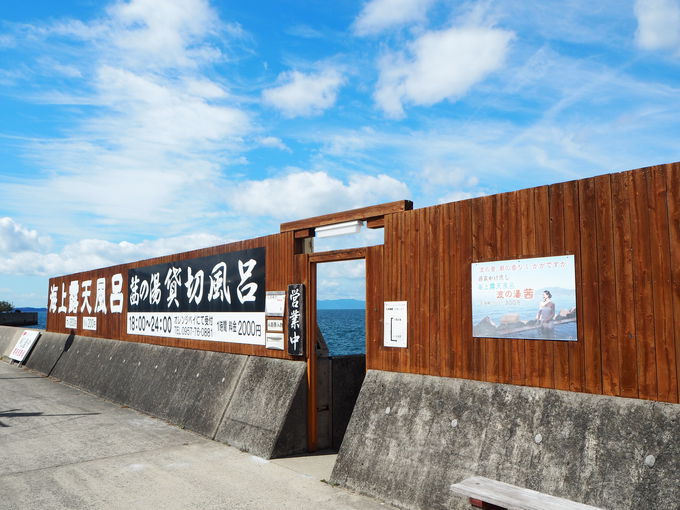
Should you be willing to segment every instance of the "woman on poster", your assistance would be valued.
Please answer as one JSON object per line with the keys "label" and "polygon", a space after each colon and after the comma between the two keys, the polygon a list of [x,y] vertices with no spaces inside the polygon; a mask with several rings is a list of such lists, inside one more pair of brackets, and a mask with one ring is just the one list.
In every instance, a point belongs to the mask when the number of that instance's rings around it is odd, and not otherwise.
{"label": "woman on poster", "polygon": [[543,293],[543,299],[540,303],[536,319],[539,325],[539,330],[546,332],[552,332],[554,329],[555,305],[552,299],[552,294],[547,289]]}

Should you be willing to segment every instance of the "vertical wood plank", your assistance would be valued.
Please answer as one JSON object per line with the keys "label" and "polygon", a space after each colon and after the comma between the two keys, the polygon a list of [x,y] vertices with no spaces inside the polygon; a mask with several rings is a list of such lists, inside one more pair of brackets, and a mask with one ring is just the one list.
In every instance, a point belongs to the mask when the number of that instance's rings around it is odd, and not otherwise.
{"label": "vertical wood plank", "polygon": [[631,238],[633,242],[634,270],[634,303],[635,325],[637,345],[638,375],[639,396],[643,398],[656,399],[658,395],[655,340],[654,335],[654,308],[651,265],[651,243],[649,229],[650,221],[649,217],[647,189],[647,170],[633,172],[631,223]]}
{"label": "vertical wood plank", "polygon": [[384,253],[383,246],[375,246],[367,249],[367,253],[365,263],[366,273],[366,360],[368,369],[374,369],[380,367],[380,363],[376,368],[376,363],[379,359],[379,352],[382,341],[382,334],[383,293],[383,267]]}
{"label": "vertical wood plank", "polygon": [[460,350],[455,359],[456,377],[467,378],[473,378],[474,370],[473,371],[475,341],[472,337],[471,294],[470,290],[471,280],[472,244],[472,201],[465,201],[455,204],[458,212],[457,219],[456,239],[457,251],[457,262],[455,266],[456,276],[456,285],[459,315],[456,320],[457,330],[457,341]]}
{"label": "vertical wood plank", "polygon": [[[493,260],[498,258],[498,245],[496,244],[497,232],[497,222],[499,219],[499,212],[497,208],[498,203],[495,196],[488,196],[478,199],[481,206],[480,210],[481,218],[479,225],[481,230],[478,234],[477,249],[477,260],[482,261],[486,261]],[[499,356],[499,344],[505,340],[494,339],[493,338],[477,340],[482,343],[483,363],[484,370],[483,375],[484,380],[490,382],[498,382],[500,369]]]}
{"label": "vertical wood plank", "polygon": [[626,397],[638,397],[637,356],[637,344],[635,328],[634,305],[633,260],[633,248],[631,236],[631,219],[630,215],[632,179],[630,173],[623,173],[611,175],[611,184],[614,230],[613,246],[616,277],[616,319],[618,323],[618,337],[620,353],[619,363],[620,383],[620,395]]}
{"label": "vertical wood plank", "polygon": [[670,402],[676,402],[678,397],[678,389],[676,357],[673,326],[670,255],[667,195],[666,187],[667,183],[666,167],[660,166],[651,169],[649,173],[648,188],[648,195],[650,199],[650,232],[652,251],[652,268],[654,307],[654,327],[658,384],[658,398],[663,401]]}
{"label": "vertical wood plank", "polygon": [[[680,379],[680,163],[675,163],[667,166],[667,198],[669,229],[670,261],[671,267],[672,289],[673,323],[677,377]],[[677,398],[676,402],[680,402],[680,385],[679,385]]]}
{"label": "vertical wood plank", "polygon": [[[473,262],[477,262],[483,259],[483,253],[485,241],[484,236],[484,229],[485,215],[484,211],[485,201],[480,199],[471,200],[472,238],[472,252]],[[483,380],[485,376],[485,345],[486,339],[472,337],[470,347],[468,360],[469,364],[468,369],[468,377],[478,380]],[[470,276],[467,283],[468,287],[472,284]]]}
{"label": "vertical wood plank", "polygon": [[583,309],[582,261],[580,245],[580,210],[578,184],[576,180],[564,184],[564,206],[565,248],[568,253],[572,253],[575,259],[577,318],[577,324],[578,342],[569,342],[569,390],[574,391],[585,391],[585,363]]}
{"label": "vertical wood plank", "polygon": [[[508,210],[508,192],[495,196],[498,215],[496,223],[496,233],[495,244],[497,251],[497,258],[503,260],[508,260],[514,258],[514,254],[510,251],[511,241],[514,233],[511,229],[513,225],[510,221],[511,215]],[[513,370],[512,363],[512,351],[513,339],[505,339],[499,341],[498,352],[499,359],[498,366],[499,368],[498,381],[504,383],[511,383]]]}
{"label": "vertical wood plank", "polygon": [[[529,189],[518,192],[518,203],[520,215],[521,247],[521,258],[534,257],[537,255],[536,224],[537,226],[535,210],[534,189]],[[540,386],[541,362],[538,342],[533,340],[527,340],[525,343],[525,359],[524,359],[526,379],[526,384],[533,386]]]}
{"label": "vertical wood plank", "polygon": [[[522,221],[523,214],[520,209],[519,200],[519,192],[515,191],[506,194],[506,203],[507,210],[505,214],[508,219],[508,259],[517,259],[524,256],[522,225]],[[526,351],[525,346],[528,341],[520,339],[510,340],[511,358],[511,383],[521,385],[527,384],[526,371],[526,361],[525,363]]]}
{"label": "vertical wood plank", "polygon": [[[536,249],[535,256],[545,257],[550,253],[550,218],[549,191],[547,185],[534,189],[535,216],[536,226]],[[538,369],[539,377],[539,384],[541,387],[554,388],[554,341],[544,340],[537,340],[536,345],[539,363]]]}
{"label": "vertical wood plank", "polygon": [[406,277],[404,292],[404,298],[408,303],[408,339],[407,337],[408,346],[406,349],[398,348],[399,365],[401,371],[412,372],[412,361],[415,357],[415,346],[417,334],[416,323],[417,317],[414,312],[414,307],[417,297],[416,288],[418,284],[416,273],[416,268],[418,264],[416,246],[418,224],[416,211],[409,211],[403,215],[404,217],[404,265]]}
{"label": "vertical wood plank", "polygon": [[429,334],[429,350],[428,369],[427,373],[438,376],[442,376],[441,363],[443,357],[442,342],[442,322],[440,322],[440,315],[443,305],[440,292],[442,281],[444,260],[443,239],[441,235],[441,207],[431,207],[429,210],[428,233],[426,245],[429,249],[429,262],[426,267],[431,265],[428,311],[430,327]]}
{"label": "vertical wood plank", "polygon": [[452,253],[456,248],[452,243],[453,222],[452,217],[452,207],[448,204],[440,207],[440,240],[442,263],[442,270],[439,297],[440,350],[440,375],[452,378],[454,374],[453,367],[455,354],[452,327],[452,303],[454,299],[454,293],[451,283],[451,275]]}
{"label": "vertical wood plank", "polygon": [[[557,184],[550,187],[549,195],[550,211],[550,256],[564,256],[567,252],[565,247],[566,241],[564,211],[565,201],[564,194],[565,184]],[[558,341],[554,343],[554,361],[553,365],[554,377],[554,386],[556,389],[569,390],[569,342]],[[557,308],[556,313],[561,312]]]}
{"label": "vertical wood plank", "polygon": [[605,395],[620,395],[620,383],[619,322],[616,311],[616,301],[617,295],[615,258],[613,248],[614,244],[610,178],[608,174],[594,179],[596,203],[597,268],[599,293],[598,299],[600,339],[602,372],[602,390]]}
{"label": "vertical wood plank", "polygon": [[583,317],[583,337],[585,360],[585,390],[590,393],[602,393],[602,378],[599,321],[600,312],[599,305],[598,253],[596,219],[597,213],[595,183],[593,179],[579,181],[580,230],[581,250],[581,272],[582,304],[580,312]]}

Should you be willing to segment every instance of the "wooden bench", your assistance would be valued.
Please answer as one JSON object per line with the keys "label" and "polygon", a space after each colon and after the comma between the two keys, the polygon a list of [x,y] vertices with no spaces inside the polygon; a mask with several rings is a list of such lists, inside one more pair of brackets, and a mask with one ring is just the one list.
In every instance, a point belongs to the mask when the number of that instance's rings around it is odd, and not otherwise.
{"label": "wooden bench", "polygon": [[475,476],[456,484],[451,484],[451,491],[457,494],[468,497],[473,505],[486,509],[533,510],[602,510],[595,507],[553,496],[479,476]]}

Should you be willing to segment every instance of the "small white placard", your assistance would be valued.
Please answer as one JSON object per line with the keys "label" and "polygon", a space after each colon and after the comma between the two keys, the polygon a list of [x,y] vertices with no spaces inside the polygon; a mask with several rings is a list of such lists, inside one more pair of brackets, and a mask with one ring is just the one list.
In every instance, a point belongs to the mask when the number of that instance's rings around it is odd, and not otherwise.
{"label": "small white placard", "polygon": [[384,304],[384,346],[389,347],[396,347],[407,348],[407,301],[386,301]]}
{"label": "small white placard", "polygon": [[270,332],[283,332],[283,319],[268,319],[267,322],[267,331]]}
{"label": "small white placard", "polygon": [[97,317],[83,317],[83,328],[84,330],[95,331],[97,330]]}
{"label": "small white placard", "polygon": [[285,301],[285,291],[268,291],[266,294],[266,315],[277,316],[283,317],[284,313]]}
{"label": "small white placard", "polygon": [[17,342],[9,357],[17,361],[22,362],[30,350],[40,334],[40,331],[34,330],[24,330],[21,336]]}
{"label": "small white placard", "polygon": [[269,349],[284,350],[284,337],[283,333],[271,333],[267,332],[266,335],[266,348]]}
{"label": "small white placard", "polygon": [[65,328],[68,329],[77,329],[77,317],[75,316],[66,316],[65,319]]}
{"label": "small white placard", "polygon": [[40,335],[40,331],[25,329],[17,341],[17,343],[12,350],[9,357],[21,363],[33,346],[33,345]]}

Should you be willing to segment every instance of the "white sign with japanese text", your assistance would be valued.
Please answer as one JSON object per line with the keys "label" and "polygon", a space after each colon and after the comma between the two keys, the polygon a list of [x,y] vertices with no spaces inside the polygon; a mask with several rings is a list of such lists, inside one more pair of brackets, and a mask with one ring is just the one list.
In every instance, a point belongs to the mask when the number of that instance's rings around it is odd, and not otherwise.
{"label": "white sign with japanese text", "polygon": [[384,304],[384,347],[392,347],[407,348],[407,301],[386,301]]}
{"label": "white sign with japanese text", "polygon": [[265,345],[265,312],[136,312],[127,314],[127,330],[129,334],[163,337],[261,345]]}
{"label": "white sign with japanese text", "polygon": [[78,323],[77,316],[66,316],[65,319],[65,328],[68,329],[77,329],[78,325],[77,326]]}
{"label": "white sign with japanese text", "polygon": [[267,322],[267,331],[270,332],[283,332],[283,319],[268,319]]}
{"label": "white sign with japanese text", "polygon": [[267,291],[266,294],[266,314],[272,316],[283,317],[284,313],[286,295],[285,291]]}
{"label": "white sign with japanese text", "polygon": [[34,330],[24,330],[21,336],[9,356],[10,358],[19,362],[23,361],[28,353],[31,349],[40,334],[40,331]]}
{"label": "white sign with japanese text", "polygon": [[97,329],[97,317],[83,317],[82,320],[82,326],[84,330],[92,331],[96,331]]}

